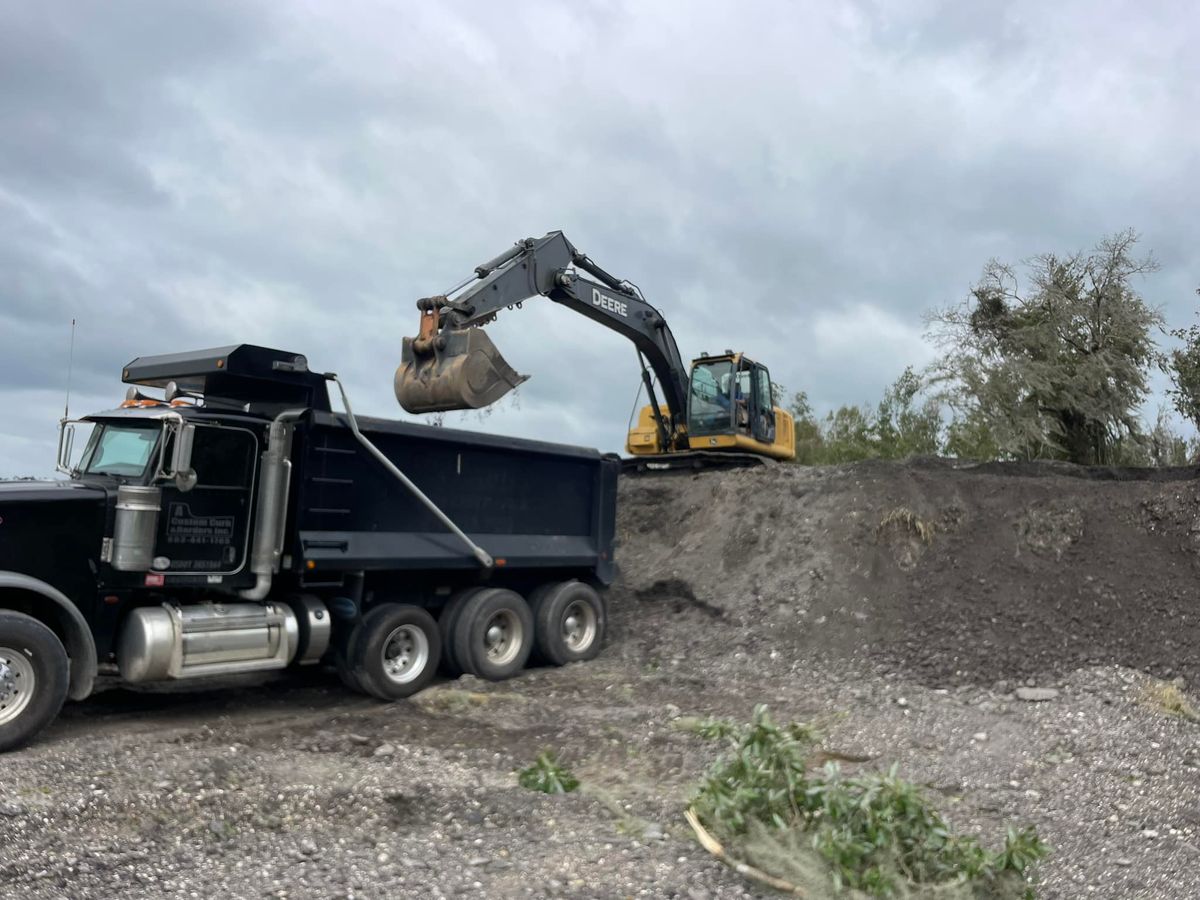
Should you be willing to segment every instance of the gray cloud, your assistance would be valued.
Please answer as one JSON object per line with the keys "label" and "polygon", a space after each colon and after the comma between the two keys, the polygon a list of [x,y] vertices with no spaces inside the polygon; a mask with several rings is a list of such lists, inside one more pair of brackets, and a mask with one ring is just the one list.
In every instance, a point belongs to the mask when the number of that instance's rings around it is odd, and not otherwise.
{"label": "gray cloud", "polygon": [[[1200,74],[1196,15],[1188,5],[986,3],[698,4],[680,2],[321,4],[84,2],[51,10],[11,3],[0,14],[0,402],[10,413],[0,431],[0,472],[46,470],[71,317],[79,319],[75,381],[95,404],[119,398],[119,366],[136,355],[251,340],[305,352],[317,367],[342,370],[365,412],[400,416],[389,391],[402,337],[415,327],[414,299],[449,287],[515,239],[559,227],[610,271],[634,280],[667,314],[685,354],[736,346],[763,360],[789,389],[805,389],[821,408],[872,399],[906,364],[925,360],[921,312],[961,298],[985,260],[1085,248],[1103,234],[1134,225],[1164,265],[1144,291],[1178,325],[1191,320],[1195,265]],[[516,401],[467,426],[619,449],[639,378],[632,350],[618,338],[542,300],[499,320],[492,336],[517,368],[534,374]]]}

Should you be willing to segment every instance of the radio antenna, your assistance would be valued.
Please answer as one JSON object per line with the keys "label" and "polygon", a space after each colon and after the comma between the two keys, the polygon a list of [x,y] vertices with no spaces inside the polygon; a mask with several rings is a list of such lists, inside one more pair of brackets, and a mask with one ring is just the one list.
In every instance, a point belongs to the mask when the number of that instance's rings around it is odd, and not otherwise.
{"label": "radio antenna", "polygon": [[64,409],[64,419],[69,418],[69,406],[72,380],[73,358],[75,338],[76,320],[72,317],[71,324],[70,343],[68,363],[67,383],[66,390],[66,399]]}

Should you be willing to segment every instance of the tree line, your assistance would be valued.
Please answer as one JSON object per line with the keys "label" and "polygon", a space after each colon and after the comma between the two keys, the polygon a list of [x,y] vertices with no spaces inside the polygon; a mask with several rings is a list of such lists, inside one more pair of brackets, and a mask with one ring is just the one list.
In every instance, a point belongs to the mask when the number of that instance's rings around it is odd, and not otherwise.
{"label": "tree line", "polygon": [[[920,371],[907,367],[876,404],[843,406],[818,418],[806,393],[795,393],[789,405],[795,419],[797,461],[803,464],[831,464],[871,458],[897,459],[915,455],[940,455],[981,460],[1062,460],[1085,465],[1169,466],[1189,464],[1199,448],[1174,430],[1165,404],[1148,423],[1141,413],[1150,397],[1150,376],[1156,368],[1168,374],[1171,385],[1165,400],[1180,416],[1200,429],[1200,325],[1168,330],[1162,312],[1146,303],[1134,283],[1158,269],[1151,255],[1137,256],[1138,235],[1129,229],[1101,240],[1092,250],[1064,256],[1048,253],[1027,260],[1021,269],[992,259],[962,302],[927,313],[928,336],[940,350],[936,362]],[[1164,352],[1157,339],[1166,334],[1178,345]]]}

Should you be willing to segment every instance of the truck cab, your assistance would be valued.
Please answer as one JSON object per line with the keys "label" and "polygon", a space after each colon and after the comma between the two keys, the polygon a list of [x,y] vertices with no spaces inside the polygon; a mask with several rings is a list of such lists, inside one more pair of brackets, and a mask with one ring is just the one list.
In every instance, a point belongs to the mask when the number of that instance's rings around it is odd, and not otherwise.
{"label": "truck cab", "polygon": [[499,679],[519,673],[535,650],[552,663],[591,658],[600,650],[606,616],[601,590],[611,581],[617,462],[594,451],[382,420],[363,420],[331,410],[328,385],[337,377],[313,373],[302,355],[247,344],[190,353],[138,358],[121,370],[129,392],[117,408],[59,423],[58,481],[0,484],[0,750],[21,745],[52,720],[65,700],[87,697],[99,676],[139,684],[321,664],[334,669],[350,688],[388,701],[420,691],[438,668]]}
{"label": "truck cab", "polygon": [[[75,429],[91,430],[78,460],[63,459],[60,470],[81,483],[118,493],[118,510],[153,508],[158,512],[154,534],[125,532],[115,535],[101,557],[119,571],[157,570],[206,576],[204,583],[239,584],[238,576],[248,572],[252,503],[261,448],[261,422],[236,416],[213,416],[190,406],[127,401],[138,405],[65,423],[69,445],[75,444]],[[190,445],[184,454],[178,452],[185,440]]]}

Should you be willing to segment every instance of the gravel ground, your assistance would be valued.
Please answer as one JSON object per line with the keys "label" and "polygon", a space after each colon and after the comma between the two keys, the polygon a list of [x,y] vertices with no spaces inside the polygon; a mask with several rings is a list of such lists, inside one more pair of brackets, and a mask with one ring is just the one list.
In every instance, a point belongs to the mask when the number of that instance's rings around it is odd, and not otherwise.
{"label": "gravel ground", "polygon": [[[691,837],[681,812],[715,750],[680,726],[683,719],[713,714],[746,718],[761,701],[779,718],[817,722],[829,751],[899,769],[926,788],[953,823],[995,845],[1006,823],[1035,824],[1054,852],[1043,868],[1042,897],[1167,898],[1200,897],[1200,726],[1163,711],[1158,692],[1174,678],[1185,694],[1196,666],[1186,585],[1195,583],[1195,493],[1190,483],[1096,480],[1051,471],[971,472],[922,464],[639,478],[622,486],[622,580],[611,592],[613,634],[602,658],[588,664],[532,671],[500,685],[467,678],[439,683],[412,701],[387,706],[349,694],[328,674],[312,671],[272,681],[143,693],[111,688],[69,708],[36,745],[0,759],[0,897],[765,897],[704,852]],[[584,785],[578,793],[552,798],[519,788],[515,774],[542,749],[554,749]],[[937,528],[928,540],[890,514],[901,506]]]}

